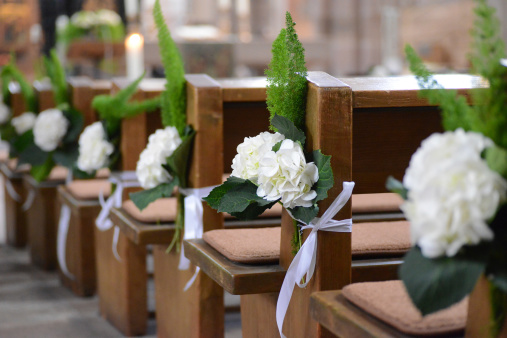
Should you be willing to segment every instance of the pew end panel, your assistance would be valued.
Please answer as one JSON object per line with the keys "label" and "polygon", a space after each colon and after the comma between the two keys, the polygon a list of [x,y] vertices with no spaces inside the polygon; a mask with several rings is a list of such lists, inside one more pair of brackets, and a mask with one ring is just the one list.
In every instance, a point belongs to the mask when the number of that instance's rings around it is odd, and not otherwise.
{"label": "pew end panel", "polygon": [[[22,205],[27,196],[27,192],[24,187],[21,173],[14,171],[9,167],[8,162],[0,163],[0,169],[4,184],[5,213],[6,239],[8,244],[15,247],[22,247],[26,246],[28,239],[28,232],[26,214],[22,209]],[[14,199],[9,192],[9,183],[16,194],[18,194],[19,198],[18,200]]]}

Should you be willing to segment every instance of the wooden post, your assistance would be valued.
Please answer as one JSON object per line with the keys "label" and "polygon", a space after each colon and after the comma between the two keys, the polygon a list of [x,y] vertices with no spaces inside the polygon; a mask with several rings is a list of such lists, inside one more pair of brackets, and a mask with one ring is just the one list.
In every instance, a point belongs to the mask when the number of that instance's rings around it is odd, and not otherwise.
{"label": "wooden post", "polygon": [[83,115],[84,119],[84,128],[97,120],[94,112],[91,106],[91,101],[92,101],[94,92],[93,91],[92,81],[89,77],[81,76],[79,77],[71,77],[68,82],[69,86],[70,100],[72,103],[73,107],[80,111]]}
{"label": "wooden post", "polygon": [[[223,289],[204,273],[199,273],[196,280],[189,290],[182,291],[194,273],[196,267],[192,264],[187,272],[178,270],[180,254],[173,251],[166,255],[167,245],[154,245],[157,328],[159,337],[221,337],[224,333],[224,312]],[[219,84],[207,75],[187,75],[187,123],[196,129],[189,180],[189,186],[195,188],[207,187],[222,183],[223,165],[223,154],[222,150],[223,139],[222,91]],[[204,231],[223,228],[223,216],[212,209],[207,205],[203,204],[204,209],[203,214]]]}

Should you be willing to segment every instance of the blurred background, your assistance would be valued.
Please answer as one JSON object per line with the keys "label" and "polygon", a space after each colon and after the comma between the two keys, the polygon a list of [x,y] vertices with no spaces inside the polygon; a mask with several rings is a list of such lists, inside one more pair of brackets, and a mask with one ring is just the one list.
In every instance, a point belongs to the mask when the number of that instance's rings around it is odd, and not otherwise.
{"label": "blurred background", "polygon": [[[205,73],[217,77],[242,77],[262,75],[270,60],[271,43],[284,25],[286,10],[290,11],[296,23],[296,30],[305,48],[308,69],[325,71],[336,76],[387,76],[407,73],[403,50],[405,44],[410,42],[435,72],[467,72],[469,66],[467,59],[470,43],[469,33],[473,19],[473,0],[223,0],[160,0],[163,11],[174,38],[180,46],[188,73]],[[18,64],[31,80],[40,76],[40,55],[55,46],[71,75],[86,75],[96,78],[106,78],[125,75],[127,69],[125,39],[130,33],[139,33],[145,39],[141,51],[144,68],[151,76],[162,76],[156,34],[152,16],[153,0],[0,0],[0,67],[14,55]],[[503,36],[507,37],[507,0],[491,0],[503,25]]]}

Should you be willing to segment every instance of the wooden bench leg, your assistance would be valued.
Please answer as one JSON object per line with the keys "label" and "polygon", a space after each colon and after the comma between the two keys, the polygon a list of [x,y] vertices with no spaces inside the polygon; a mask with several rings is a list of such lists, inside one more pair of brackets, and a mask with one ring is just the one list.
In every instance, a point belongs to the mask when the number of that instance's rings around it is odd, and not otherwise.
{"label": "wooden bench leg", "polygon": [[146,246],[137,246],[121,233],[118,242],[118,253],[121,258],[121,262],[116,259],[112,251],[114,227],[103,232],[94,227],[96,256],[99,305],[101,315],[120,331],[127,336],[145,335],[147,327],[148,312],[147,305],[147,287]]}
{"label": "wooden bench leg", "polygon": [[157,337],[211,337],[224,337],[224,300],[223,289],[205,274],[200,271],[195,282],[187,291],[183,291],[186,284],[194,274],[195,268],[192,264],[189,270],[183,271],[178,270],[180,254],[173,252],[166,254],[167,245],[154,245],[153,249],[154,263],[154,273],[156,300]]}
{"label": "wooden bench leg", "polygon": [[[56,187],[47,187],[33,188],[35,195],[33,203],[26,213],[28,229],[28,238],[30,245],[30,250],[31,260],[34,265],[46,270],[52,270],[57,268],[56,241],[57,233],[56,235],[59,211],[57,207],[57,188]],[[31,188],[27,186],[25,180],[25,187],[27,190]]]}
{"label": "wooden bench leg", "polygon": [[11,184],[13,189],[17,192],[21,199],[21,201],[14,200],[9,193],[7,187],[8,176],[2,175],[4,180],[4,190],[5,212],[7,243],[12,246],[17,247],[22,247],[26,246],[28,237],[27,230],[26,216],[24,211],[22,209],[22,204],[26,197],[24,186],[21,178],[14,178],[10,179]]}
{"label": "wooden bench leg", "polygon": [[[100,206],[71,206],[67,204],[71,209],[71,215],[67,237],[66,246],[66,262],[69,272],[74,275],[74,279],[70,279],[60,269],[60,279],[63,285],[72,291],[78,296],[85,297],[94,295],[96,290],[95,242],[94,233],[95,221],[100,211]],[[61,202],[66,204],[66,201]]]}
{"label": "wooden bench leg", "polygon": [[278,297],[278,293],[267,293],[265,294],[241,295],[241,314],[242,334],[244,338],[264,337],[269,338],[279,338],[279,335],[276,322],[276,305]]}

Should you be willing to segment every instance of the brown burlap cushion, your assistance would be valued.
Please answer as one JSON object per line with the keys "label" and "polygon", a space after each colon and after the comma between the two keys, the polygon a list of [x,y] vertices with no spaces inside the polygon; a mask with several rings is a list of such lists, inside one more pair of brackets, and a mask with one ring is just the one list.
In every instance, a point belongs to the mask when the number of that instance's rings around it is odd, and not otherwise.
{"label": "brown burlap cushion", "polygon": [[383,222],[357,223],[353,225],[352,238],[352,256],[367,256],[371,255],[380,256],[385,256],[400,255],[409,250],[411,246],[409,222],[405,221],[395,221],[391,222]]}
{"label": "brown burlap cushion", "polygon": [[100,179],[108,178],[110,175],[110,169],[106,168],[102,168],[97,171],[95,175],[95,178]]}
{"label": "brown burlap cushion", "polygon": [[1,149],[0,152],[0,162],[7,162],[5,161],[9,160],[9,151],[5,149]]}
{"label": "brown burlap cushion", "polygon": [[49,181],[65,181],[68,175],[68,170],[66,167],[60,166],[55,166],[50,173],[46,180]]}
{"label": "brown burlap cushion", "polygon": [[18,168],[16,168],[18,163],[18,160],[16,159],[9,159],[7,163],[7,167],[12,171],[18,173],[26,173],[30,171],[30,165],[26,164],[22,165]]}
{"label": "brown burlap cushion", "polygon": [[386,282],[379,282],[357,283],[346,286],[343,290],[344,297],[357,306],[366,312],[394,327],[401,332],[412,335],[441,335],[453,333],[464,330],[467,316],[468,300],[467,298],[455,305],[435,313],[423,317],[419,311],[413,304],[409,297],[403,284],[401,281],[388,281]]}
{"label": "brown burlap cushion", "polygon": [[281,227],[275,227],[273,228],[239,229],[213,230],[204,233],[203,238],[207,243],[231,261],[242,263],[251,263],[260,264],[277,263],[279,259],[280,253]]}
{"label": "brown burlap cushion", "polygon": [[[206,232],[203,237],[206,242],[233,262],[259,264],[264,263],[277,262],[280,255],[280,227],[273,228],[247,229],[223,229]],[[405,221],[393,222],[361,223],[353,225],[352,240],[352,254],[354,257],[369,256],[387,256],[400,255],[406,252],[411,247],[409,233],[409,223]]]}
{"label": "brown burlap cushion", "polygon": [[126,213],[136,220],[143,223],[151,223],[155,224],[162,223],[169,223],[174,222],[176,216],[176,212],[177,198],[163,198],[149,204],[144,210],[140,211],[131,200],[124,201],[122,207]]}
{"label": "brown burlap cushion", "polygon": [[352,213],[377,213],[396,212],[400,212],[399,206],[403,203],[403,199],[397,194],[393,193],[379,193],[375,194],[352,194]]}
{"label": "brown burlap cushion", "polygon": [[89,180],[79,180],[73,181],[66,186],[70,194],[75,198],[81,200],[97,200],[101,192],[105,198],[109,196],[111,192],[111,184],[108,180],[100,179],[93,179]]}

